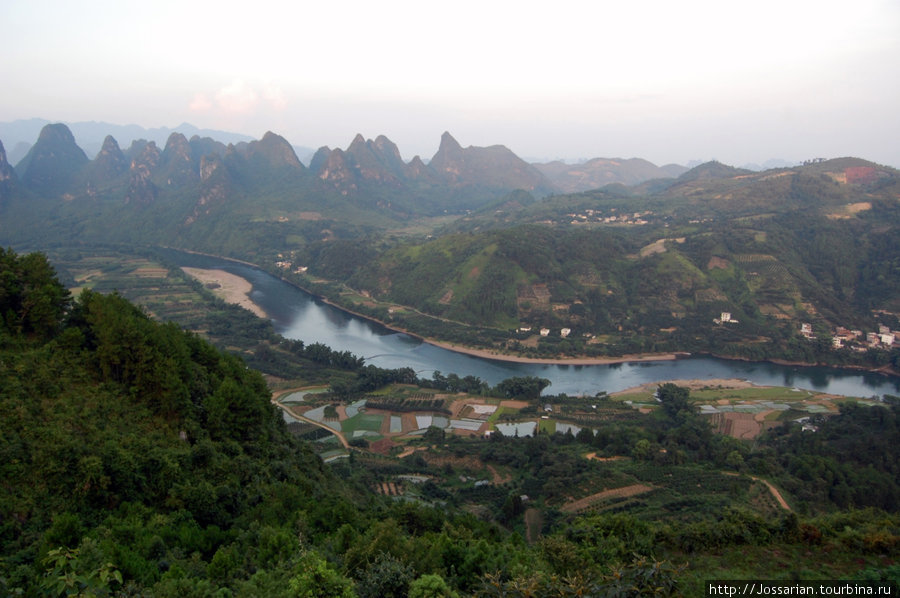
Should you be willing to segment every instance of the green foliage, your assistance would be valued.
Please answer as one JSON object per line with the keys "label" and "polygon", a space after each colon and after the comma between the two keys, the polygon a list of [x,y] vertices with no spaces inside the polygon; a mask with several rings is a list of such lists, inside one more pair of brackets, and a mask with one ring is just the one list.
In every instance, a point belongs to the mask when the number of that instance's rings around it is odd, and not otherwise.
{"label": "green foliage", "polygon": [[485,598],[497,596],[525,598],[535,596],[601,596],[622,597],[680,596],[677,578],[681,568],[664,561],[655,561],[636,554],[629,563],[614,567],[610,573],[600,576],[590,576],[581,572],[561,577],[555,576],[547,576],[536,573],[505,580],[500,575],[488,575],[482,585],[473,595],[479,598]]}
{"label": "green foliage", "polygon": [[12,335],[23,335],[45,340],[53,336],[58,330],[70,301],[70,294],[59,282],[45,255],[38,253],[19,256],[12,251],[0,248],[0,331]]}
{"label": "green foliage", "polygon": [[357,593],[360,598],[406,598],[409,594],[414,576],[413,566],[383,552],[369,565],[357,574]]}
{"label": "green foliage", "polygon": [[305,552],[294,569],[294,575],[289,582],[290,596],[298,598],[357,598],[351,580],[343,576],[315,552]]}
{"label": "green foliage", "polygon": [[[119,296],[84,292],[41,340],[24,326],[15,326],[9,342],[0,347],[0,469],[5,482],[0,489],[0,536],[4,556],[17,555],[12,562],[0,561],[0,576],[26,587],[32,586],[40,560],[52,553],[55,571],[52,583],[93,584],[91,575],[105,582],[110,579],[105,564],[112,562],[122,578],[150,585],[161,575],[158,563],[196,553],[210,560],[208,574],[227,583],[244,572],[243,557],[229,544],[231,533],[223,531],[245,516],[262,521],[285,518],[313,493],[314,483],[330,483],[310,450],[291,441],[272,406],[262,376],[172,324],[158,325]],[[291,540],[283,538],[263,543],[266,561],[284,559]],[[58,284],[46,269],[43,278],[32,276],[43,288]],[[91,560],[85,561],[83,548],[96,536]],[[261,496],[277,494],[262,507]]]}
{"label": "green foliage", "polygon": [[[122,573],[111,563],[105,563],[95,567],[82,556],[80,549],[57,548],[49,551],[43,561],[46,568],[41,585],[43,590],[52,596],[77,596],[87,598],[111,595],[116,586],[121,586],[123,582]],[[87,548],[93,547],[93,543],[87,543]]]}
{"label": "green foliage", "polygon": [[510,398],[538,400],[542,391],[550,385],[550,380],[532,376],[508,378],[502,381],[496,386],[496,391],[499,396]]}
{"label": "green foliage", "polygon": [[425,574],[410,583],[408,598],[457,598],[458,594],[452,590],[444,579],[440,575],[434,574]]}
{"label": "green foliage", "polygon": [[673,383],[666,383],[659,386],[656,393],[656,397],[660,402],[666,415],[673,420],[678,420],[687,415],[694,413],[696,410],[689,402],[690,390],[684,387],[680,387]]}
{"label": "green foliage", "polygon": [[[86,291],[74,303],[54,292],[45,293],[60,302],[35,329],[19,309],[7,309],[0,350],[0,589],[10,595],[297,596],[675,595],[725,564],[720,555],[738,549],[786,555],[780,563],[821,547],[832,559],[853,558],[840,574],[871,567],[870,575],[889,575],[878,555],[894,558],[900,548],[897,514],[897,401],[876,407],[844,406],[813,435],[787,426],[751,445],[717,436],[692,408],[688,391],[674,385],[659,386],[661,409],[649,416],[603,403],[587,431],[522,438],[460,439],[431,429],[425,437],[449,458],[442,467],[425,458],[401,460],[354,451],[351,462],[326,467],[304,443],[293,440],[270,403],[264,380],[242,362],[171,324],[158,324],[119,296]],[[355,357],[320,346],[290,343],[274,348],[334,372],[339,367],[351,393],[415,379],[413,372],[364,368]],[[431,383],[438,390],[552,401],[570,416],[578,399],[541,396],[546,380],[515,378],[490,389],[481,379],[436,373]],[[416,502],[390,501],[367,490],[393,474],[425,471],[432,479],[412,492]],[[757,504],[759,482],[725,469],[765,473],[800,510],[785,514]],[[601,501],[576,515],[562,508],[574,499],[639,483],[653,488],[636,496]],[[373,400],[436,406],[430,391],[408,387],[397,396]],[[59,288],[53,273],[45,269],[32,288]],[[609,456],[632,455],[636,458],[601,462],[584,458],[588,450]],[[503,481],[473,486],[489,466]],[[701,569],[671,566],[685,558],[705,564]],[[15,275],[6,275],[4,289],[22,288]],[[13,274],[23,261],[5,252]],[[866,503],[886,510],[851,510]]]}
{"label": "green foliage", "polygon": [[773,433],[771,441],[781,465],[789,476],[785,480],[785,486],[810,508],[820,509],[830,504],[843,508],[874,507],[893,510],[900,500],[898,443],[900,439],[900,402],[888,400],[884,406],[864,407],[850,403],[842,405],[839,415],[816,421],[818,431],[814,433],[804,431],[797,425],[785,427]]}

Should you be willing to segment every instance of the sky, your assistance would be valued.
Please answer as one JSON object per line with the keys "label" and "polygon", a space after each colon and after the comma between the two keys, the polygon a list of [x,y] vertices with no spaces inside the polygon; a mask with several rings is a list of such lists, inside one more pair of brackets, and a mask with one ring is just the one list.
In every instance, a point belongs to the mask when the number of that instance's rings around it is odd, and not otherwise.
{"label": "sky", "polygon": [[574,0],[328,1],[132,0],[1,0],[0,5],[0,122],[37,117],[62,122],[95,121],[170,128],[185,123],[260,137],[271,129],[297,146],[346,148],[357,133],[373,139],[382,133],[397,144],[404,159],[433,157],[446,130],[463,146],[503,145],[530,161],[641,157],[659,165],[713,159],[730,164],[854,156],[900,168],[900,3],[896,0],[757,0],[750,2],[715,0]]}

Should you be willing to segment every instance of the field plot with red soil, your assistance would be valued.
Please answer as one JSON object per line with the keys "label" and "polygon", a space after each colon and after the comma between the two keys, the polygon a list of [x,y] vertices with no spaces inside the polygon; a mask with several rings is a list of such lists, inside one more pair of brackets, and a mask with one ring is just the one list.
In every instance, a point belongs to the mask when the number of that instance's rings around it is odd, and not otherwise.
{"label": "field plot with red soil", "polygon": [[740,439],[753,439],[763,431],[762,419],[758,419],[759,414],[734,412],[727,413],[717,413],[711,416],[711,421],[715,431],[720,434],[734,437]]}
{"label": "field plot with red soil", "polygon": [[576,513],[584,510],[598,503],[608,500],[622,498],[627,498],[648,492],[654,490],[654,487],[643,484],[634,484],[627,486],[603,491],[577,500],[571,501],[561,506],[560,511],[568,513]]}
{"label": "field plot with red soil", "polygon": [[403,489],[402,485],[394,482],[381,482],[375,485],[376,492],[388,496],[401,496],[403,493]]}

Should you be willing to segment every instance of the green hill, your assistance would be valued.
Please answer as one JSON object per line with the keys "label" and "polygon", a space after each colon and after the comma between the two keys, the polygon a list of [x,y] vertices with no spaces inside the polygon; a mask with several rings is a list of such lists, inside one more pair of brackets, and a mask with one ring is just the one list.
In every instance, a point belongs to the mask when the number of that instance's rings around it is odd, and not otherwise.
{"label": "green hill", "polygon": [[[831,352],[830,345],[806,341],[799,334],[801,323],[808,323],[829,339],[838,327],[863,330],[900,329],[900,277],[897,236],[900,225],[899,176],[896,171],[854,159],[845,159],[756,174],[715,164],[703,165],[656,191],[610,189],[533,201],[515,195],[456,221],[432,239],[402,241],[379,252],[369,251],[363,261],[345,261],[342,271],[327,267],[314,243],[295,254],[314,274],[342,281],[376,299],[411,306],[422,312],[483,329],[506,329],[506,336],[491,335],[493,346],[524,349],[513,329],[523,327],[573,330],[568,340],[542,339],[526,353],[613,354],[638,351],[704,351],[744,357],[884,365],[892,360],[890,346],[874,352]],[[417,331],[440,336],[438,324],[429,332],[416,320]],[[733,315],[727,324],[716,323],[723,311]]]}
{"label": "green hill", "polygon": [[[900,245],[900,172],[852,157],[754,173],[711,161],[673,178],[555,196],[541,173],[501,146],[463,148],[447,133],[431,163],[401,161],[397,147],[383,136],[373,141],[357,136],[346,151],[322,148],[306,169],[285,139],[271,132],[258,141],[225,146],[208,139],[172,134],[162,151],[151,141],[121,152],[111,138],[94,161],[87,160],[64,125],[48,126],[15,177],[11,173],[0,187],[0,241],[17,248],[103,244],[169,246],[247,260],[281,274],[275,263],[290,263],[307,275],[283,273],[299,284],[344,305],[425,336],[545,357],[665,351],[703,352],[757,359],[771,358],[875,367],[895,365],[900,356],[888,343],[855,340],[846,351],[833,351],[830,344],[838,329],[865,332],[900,329]],[[561,331],[548,337],[513,332],[525,328]]]}
{"label": "green hill", "polygon": [[[188,566],[184,558],[195,552],[211,556],[238,528],[254,521],[263,526],[282,525],[279,509],[314,506],[322,495],[342,492],[309,449],[291,440],[259,374],[173,324],[159,325],[117,295],[102,295],[85,290],[73,303],[39,253],[20,257],[4,250],[0,255],[0,409],[2,424],[2,483],[0,487],[0,585],[7,591],[19,586],[29,588],[28,595],[38,595],[36,589],[57,580],[41,580],[45,557],[61,545],[79,553],[64,566],[94,568],[99,557],[113,561],[126,578],[147,586],[165,574],[158,561],[166,558],[173,567]],[[260,505],[260,496],[278,497]]]}
{"label": "green hill", "polygon": [[[159,324],[119,296],[85,290],[73,301],[42,254],[21,255],[2,249],[0,269],[0,594],[31,596],[344,596],[349,597],[586,595],[693,596],[713,577],[896,580],[900,525],[897,515],[898,402],[890,397],[877,406],[843,405],[835,416],[812,418],[819,431],[812,434],[789,422],[751,443],[715,434],[685,389],[668,383],[657,388],[657,408],[646,415],[606,397],[589,409],[579,397],[547,397],[563,419],[584,425],[577,435],[544,429],[533,437],[447,438],[439,427],[405,441],[416,456],[385,455],[360,442],[345,462],[326,466],[305,443],[290,435],[260,374],[173,323]],[[434,388],[375,384],[362,391],[382,407],[444,404],[451,384],[484,394],[485,386],[450,376],[433,379]],[[521,414],[537,414],[535,380],[513,379],[497,386],[507,396],[518,397]],[[318,346],[333,370],[337,357],[369,376],[377,372]],[[770,481],[780,484],[790,502],[780,506]],[[398,484],[412,487],[394,499]]]}

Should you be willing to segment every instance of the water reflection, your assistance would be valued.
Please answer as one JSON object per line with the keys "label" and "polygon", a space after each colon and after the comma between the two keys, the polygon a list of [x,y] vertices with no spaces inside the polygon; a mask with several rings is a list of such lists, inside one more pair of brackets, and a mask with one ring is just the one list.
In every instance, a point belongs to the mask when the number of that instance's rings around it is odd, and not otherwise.
{"label": "water reflection", "polygon": [[339,310],[312,297],[296,287],[253,267],[216,258],[170,251],[167,256],[180,265],[224,270],[247,279],[253,285],[252,298],[269,316],[277,332],[288,338],[301,340],[307,344],[320,342],[340,351],[347,351],[366,358],[366,363],[385,368],[412,368],[422,378],[435,371],[462,376],[473,375],[493,385],[513,376],[538,376],[552,381],[546,393],[593,396],[602,391],[613,392],[643,384],[669,380],[740,378],[762,385],[795,387],[841,395],[867,397],[884,394],[900,395],[900,380],[871,373],[818,367],[800,367],[696,357],[668,361],[627,363],[603,365],[525,364],[486,359],[448,351]]}

